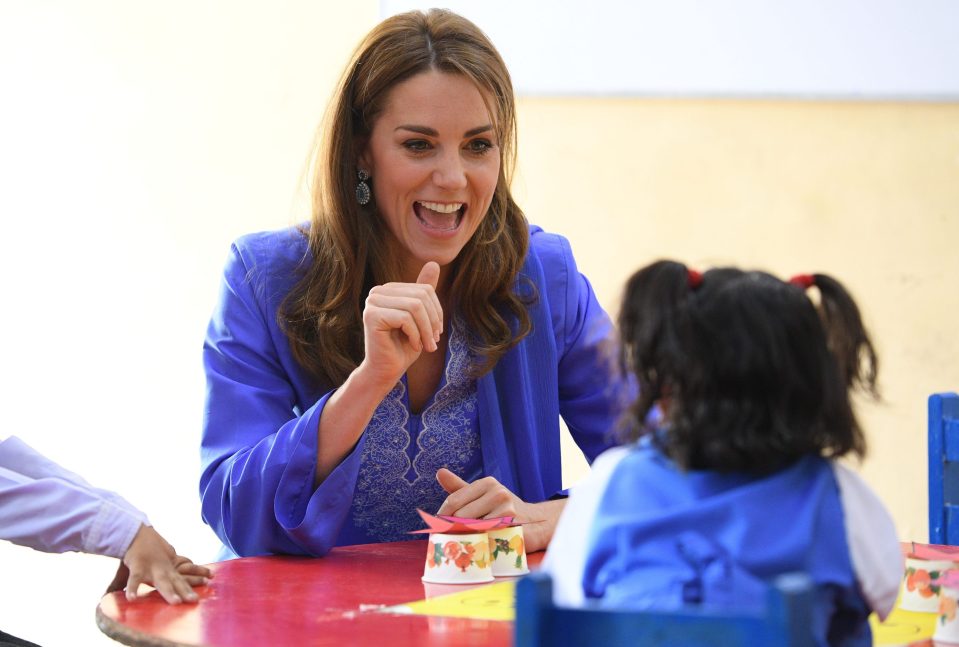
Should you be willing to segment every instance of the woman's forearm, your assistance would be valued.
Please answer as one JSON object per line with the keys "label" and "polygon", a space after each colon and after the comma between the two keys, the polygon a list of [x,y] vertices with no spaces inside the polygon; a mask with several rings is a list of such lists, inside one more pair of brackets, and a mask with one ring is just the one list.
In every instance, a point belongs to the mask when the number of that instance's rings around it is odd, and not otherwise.
{"label": "woman's forearm", "polygon": [[396,383],[386,383],[380,378],[371,375],[363,363],[353,372],[336,392],[331,395],[323,411],[318,425],[317,464],[314,486],[318,486],[353,449],[375,413],[376,409]]}

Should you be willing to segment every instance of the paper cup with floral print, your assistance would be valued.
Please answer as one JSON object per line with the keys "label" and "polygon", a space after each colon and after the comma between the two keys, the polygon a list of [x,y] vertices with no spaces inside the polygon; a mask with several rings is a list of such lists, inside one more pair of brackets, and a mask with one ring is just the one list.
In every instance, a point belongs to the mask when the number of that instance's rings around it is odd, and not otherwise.
{"label": "paper cup with floral print", "polygon": [[529,572],[522,526],[512,526],[489,531],[489,546],[492,562],[492,575],[497,576],[516,576],[525,574]]}
{"label": "paper cup with floral print", "polygon": [[943,586],[939,594],[939,606],[933,638],[936,643],[942,643],[959,644],[959,617],[957,617],[957,609],[959,609],[959,589]]}
{"label": "paper cup with floral print", "polygon": [[449,534],[435,533],[429,535],[424,573],[422,580],[426,582],[446,584],[462,584],[494,581],[490,564],[489,540],[486,532],[469,534]]}
{"label": "paper cup with floral print", "polygon": [[907,557],[903,583],[899,606],[904,610],[935,613],[939,611],[941,586],[936,582],[943,572],[956,566],[955,562],[944,560],[925,560],[911,557]]}

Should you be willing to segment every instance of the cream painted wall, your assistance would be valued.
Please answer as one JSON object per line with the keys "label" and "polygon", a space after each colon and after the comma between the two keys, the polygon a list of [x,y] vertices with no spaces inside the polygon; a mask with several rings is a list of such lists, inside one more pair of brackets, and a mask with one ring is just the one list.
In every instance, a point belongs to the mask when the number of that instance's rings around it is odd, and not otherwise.
{"label": "cream painted wall", "polygon": [[[4,371],[0,435],[17,434],[45,453],[140,506],[181,551],[202,562],[212,559],[217,542],[200,520],[196,488],[197,445],[203,389],[199,360],[200,344],[229,242],[243,232],[287,225],[302,216],[301,173],[313,132],[339,71],[357,40],[378,20],[376,3],[286,2],[256,5],[223,1],[131,3],[120,0],[8,0],[0,4],[0,205],[4,315],[0,320]],[[950,248],[959,227],[959,106],[621,100],[522,100],[518,197],[533,222],[567,235],[605,305],[615,310],[620,284],[632,269],[659,256],[674,256],[704,267],[717,262],[742,262],[782,273],[826,269],[845,279],[859,297],[883,354],[886,404],[863,407],[874,451],[863,472],[892,507],[904,537],[925,537],[924,396],[932,390],[959,387],[956,344],[950,341],[959,313],[949,283],[959,269]],[[78,555],[50,556],[0,542],[0,628],[45,644],[113,645],[93,625],[93,606],[116,566],[112,560]],[[567,477],[575,481],[579,467],[570,458]]]}

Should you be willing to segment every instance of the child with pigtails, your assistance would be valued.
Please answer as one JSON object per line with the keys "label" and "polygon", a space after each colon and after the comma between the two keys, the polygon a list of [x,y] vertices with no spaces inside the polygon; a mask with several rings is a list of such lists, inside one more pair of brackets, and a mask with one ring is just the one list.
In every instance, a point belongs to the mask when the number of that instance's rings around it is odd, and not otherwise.
{"label": "child with pigtails", "polygon": [[840,282],[825,274],[801,275],[786,282],[764,272],[720,268],[701,274],[676,261],[658,261],[638,271],[627,283],[619,321],[623,368],[636,376],[640,392],[628,419],[633,443],[607,451],[594,463],[590,475],[572,491],[543,565],[553,578],[555,602],[567,606],[596,605],[607,607],[668,608],[685,604],[737,608],[763,605],[767,583],[783,572],[805,571],[815,583],[813,631],[818,645],[872,645],[868,616],[874,611],[883,619],[895,604],[903,567],[895,527],[883,504],[856,474],[836,460],[844,456],[864,457],[867,444],[850,402],[850,392],[858,389],[876,398],[877,358],[855,302]]}

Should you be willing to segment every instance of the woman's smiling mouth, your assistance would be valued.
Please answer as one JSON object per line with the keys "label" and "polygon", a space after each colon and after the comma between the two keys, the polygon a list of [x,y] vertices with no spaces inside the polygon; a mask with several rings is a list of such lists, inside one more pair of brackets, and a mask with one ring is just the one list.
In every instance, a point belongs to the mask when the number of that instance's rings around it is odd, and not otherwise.
{"label": "woman's smiling mouth", "polygon": [[442,203],[416,200],[413,204],[413,209],[417,218],[426,228],[441,231],[451,231],[457,229],[466,210],[465,204],[460,202],[450,203]]}

